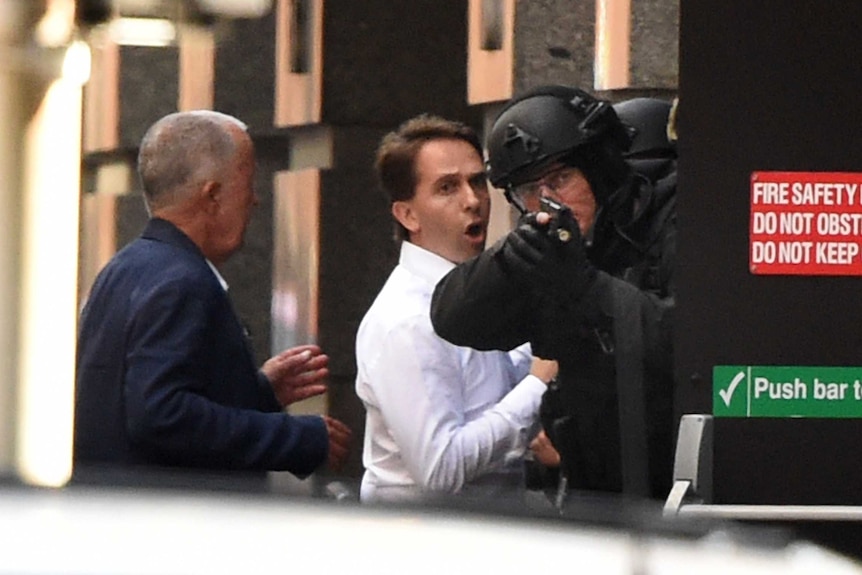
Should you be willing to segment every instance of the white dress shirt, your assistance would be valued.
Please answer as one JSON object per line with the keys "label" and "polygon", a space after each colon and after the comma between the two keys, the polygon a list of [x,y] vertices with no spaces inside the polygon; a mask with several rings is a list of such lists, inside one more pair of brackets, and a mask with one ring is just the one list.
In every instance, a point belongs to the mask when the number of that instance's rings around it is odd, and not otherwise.
{"label": "white dress shirt", "polygon": [[356,342],[358,370],[356,390],[367,411],[363,454],[364,474],[361,487],[361,501],[399,501],[420,500],[433,493],[459,493],[486,496],[522,482],[522,462],[546,384],[529,373],[531,356],[526,346],[509,353],[498,351],[482,352],[448,343],[434,333],[430,320],[430,303],[435,284],[455,265],[439,256],[406,241],[401,246],[400,260],[360,324]]}

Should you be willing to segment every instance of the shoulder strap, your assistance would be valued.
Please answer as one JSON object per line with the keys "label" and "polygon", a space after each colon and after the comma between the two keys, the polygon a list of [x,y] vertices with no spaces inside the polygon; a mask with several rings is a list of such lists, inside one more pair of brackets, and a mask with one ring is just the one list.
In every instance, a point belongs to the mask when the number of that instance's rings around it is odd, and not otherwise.
{"label": "shoulder strap", "polygon": [[[623,493],[627,495],[647,497],[651,494],[649,456],[644,375],[644,347],[641,316],[642,308],[634,298],[625,297],[621,292],[614,296],[615,360],[620,430],[621,462]],[[650,274],[660,254],[661,238],[668,220],[675,212],[676,194],[676,172],[656,183],[655,194],[658,209],[653,217],[645,264],[648,268],[640,273]],[[650,278],[641,277],[639,283],[650,282]]]}
{"label": "shoulder strap", "polygon": [[641,323],[641,307],[637,301],[618,292],[614,296],[614,326],[616,347],[614,357],[615,361],[620,433],[622,484],[624,495],[648,497],[650,493],[648,447],[646,416],[646,396],[644,382],[644,350]]}

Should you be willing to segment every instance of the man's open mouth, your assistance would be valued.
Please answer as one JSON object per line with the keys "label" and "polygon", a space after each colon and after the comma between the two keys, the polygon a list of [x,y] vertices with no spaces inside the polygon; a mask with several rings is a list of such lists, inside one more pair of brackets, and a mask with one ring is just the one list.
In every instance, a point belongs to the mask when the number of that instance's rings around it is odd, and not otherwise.
{"label": "man's open mouth", "polygon": [[466,235],[472,238],[476,238],[481,237],[484,233],[484,226],[480,223],[475,223],[468,226],[466,230]]}

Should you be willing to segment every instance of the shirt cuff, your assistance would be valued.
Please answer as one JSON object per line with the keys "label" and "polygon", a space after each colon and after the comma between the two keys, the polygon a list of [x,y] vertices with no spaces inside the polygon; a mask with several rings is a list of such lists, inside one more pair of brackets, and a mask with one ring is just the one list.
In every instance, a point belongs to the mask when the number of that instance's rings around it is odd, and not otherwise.
{"label": "shirt cuff", "polygon": [[538,417],[542,397],[548,386],[535,375],[529,374],[504,397],[498,406],[522,432],[526,436]]}

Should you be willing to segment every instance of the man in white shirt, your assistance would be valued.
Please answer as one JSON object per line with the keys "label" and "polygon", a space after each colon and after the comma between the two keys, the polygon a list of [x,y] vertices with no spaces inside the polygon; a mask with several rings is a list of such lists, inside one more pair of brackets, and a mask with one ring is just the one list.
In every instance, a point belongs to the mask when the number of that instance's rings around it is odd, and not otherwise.
{"label": "man in white shirt", "polygon": [[430,300],[437,281],[455,265],[483,252],[491,204],[479,140],[474,131],[465,125],[425,114],[410,120],[384,138],[377,151],[376,168],[382,187],[389,197],[398,239],[402,240],[399,262],[361,323],[356,342],[358,370],[356,390],[367,411],[363,461],[366,470],[361,484],[361,501],[423,501],[442,494],[460,493],[472,497],[493,495],[524,484],[522,460],[535,429],[541,397],[549,380],[556,375],[556,363],[531,358],[528,348],[509,352],[482,352],[450,344],[435,334],[430,322]]}

